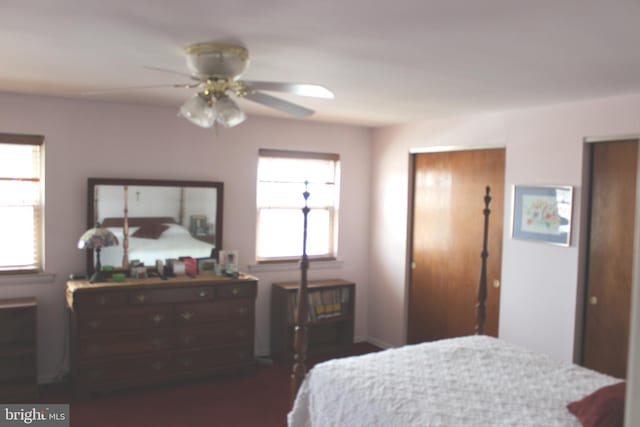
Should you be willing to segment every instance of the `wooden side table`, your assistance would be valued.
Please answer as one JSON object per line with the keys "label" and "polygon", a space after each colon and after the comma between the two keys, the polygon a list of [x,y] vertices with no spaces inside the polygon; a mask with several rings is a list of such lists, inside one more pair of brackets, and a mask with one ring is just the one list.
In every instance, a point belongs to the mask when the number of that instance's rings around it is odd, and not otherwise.
{"label": "wooden side table", "polygon": [[7,403],[22,403],[35,402],[38,395],[37,372],[37,308],[36,297],[9,299],[0,300],[0,402]]}
{"label": "wooden side table", "polygon": [[[308,335],[308,346],[307,353],[311,359],[321,360],[348,355],[353,344],[354,336],[355,302],[355,282],[340,279],[308,281],[309,312]],[[297,305],[298,282],[273,283],[271,292],[271,354],[274,360],[291,362],[294,356],[293,346],[294,340],[294,322]]]}

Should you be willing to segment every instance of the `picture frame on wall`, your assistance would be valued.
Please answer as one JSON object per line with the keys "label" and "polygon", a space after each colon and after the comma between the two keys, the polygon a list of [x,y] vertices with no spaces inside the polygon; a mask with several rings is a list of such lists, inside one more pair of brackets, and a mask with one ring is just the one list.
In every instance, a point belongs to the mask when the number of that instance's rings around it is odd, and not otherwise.
{"label": "picture frame on wall", "polygon": [[573,186],[543,186],[515,185],[513,193],[512,238],[516,239],[534,241],[564,246],[570,246],[572,218]]}

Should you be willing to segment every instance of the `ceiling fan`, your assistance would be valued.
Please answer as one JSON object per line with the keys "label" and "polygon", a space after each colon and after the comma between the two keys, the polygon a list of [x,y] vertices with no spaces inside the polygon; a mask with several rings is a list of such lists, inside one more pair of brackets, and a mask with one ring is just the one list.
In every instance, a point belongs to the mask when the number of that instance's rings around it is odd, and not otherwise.
{"label": "ceiling fan", "polygon": [[[188,45],[184,48],[189,74],[153,67],[146,67],[154,70],[184,75],[195,81],[194,83],[168,85],[179,88],[198,89],[197,93],[188,99],[180,108],[179,114],[198,126],[209,128],[218,123],[226,127],[233,127],[243,122],[247,117],[232,98],[244,98],[296,117],[307,117],[313,114],[313,110],[280,98],[275,97],[264,92],[279,92],[318,98],[334,98],[333,92],[322,86],[313,84],[288,83],[242,80],[238,79],[249,63],[249,53],[247,49],[238,45],[215,42],[205,42]],[[109,91],[100,91],[91,93],[103,93]]]}

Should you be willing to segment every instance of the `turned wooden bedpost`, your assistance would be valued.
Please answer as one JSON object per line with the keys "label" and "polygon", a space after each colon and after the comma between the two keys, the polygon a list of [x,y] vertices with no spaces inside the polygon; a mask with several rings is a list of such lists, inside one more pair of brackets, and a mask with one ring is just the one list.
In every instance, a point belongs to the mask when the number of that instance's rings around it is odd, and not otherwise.
{"label": "turned wooden bedpost", "polygon": [[304,209],[302,209],[304,218],[303,229],[303,251],[300,265],[301,273],[301,279],[298,294],[297,310],[295,318],[294,347],[294,360],[293,371],[291,377],[291,389],[290,394],[291,404],[293,404],[300,386],[306,374],[306,367],[305,363],[307,358],[308,330],[307,326],[308,320],[308,290],[307,271],[309,267],[309,260],[306,252],[307,234],[307,217],[310,209],[307,204],[309,193],[307,189],[308,182],[305,182],[305,190],[303,194],[305,201]]}
{"label": "turned wooden bedpost", "polygon": [[489,205],[491,200],[490,193],[490,187],[486,185],[486,193],[484,199],[485,207],[483,211],[484,217],[483,244],[483,248],[481,254],[482,261],[481,266],[480,280],[478,290],[478,302],[476,306],[477,310],[476,327],[476,334],[480,335],[484,334],[484,325],[486,317],[487,280],[487,258],[489,254],[487,249],[489,217],[490,213]]}
{"label": "turned wooden bedpost", "polygon": [[123,240],[122,244],[123,248],[122,267],[123,269],[128,270],[129,266],[128,257],[129,259],[128,251],[129,245],[129,241],[128,210],[128,187],[126,184],[124,187],[124,208],[123,215],[124,213],[123,228]]}

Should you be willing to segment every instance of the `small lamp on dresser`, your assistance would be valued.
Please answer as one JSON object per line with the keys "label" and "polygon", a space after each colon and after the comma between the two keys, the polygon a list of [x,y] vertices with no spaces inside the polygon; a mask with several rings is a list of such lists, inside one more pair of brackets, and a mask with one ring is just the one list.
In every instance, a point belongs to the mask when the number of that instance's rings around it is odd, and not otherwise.
{"label": "small lamp on dresser", "polygon": [[97,223],[95,228],[87,230],[80,238],[78,242],[78,249],[96,249],[96,262],[93,274],[90,279],[90,283],[106,281],[103,273],[100,258],[100,253],[102,248],[105,247],[117,246],[119,242],[117,238],[109,229],[101,227],[99,223]]}

